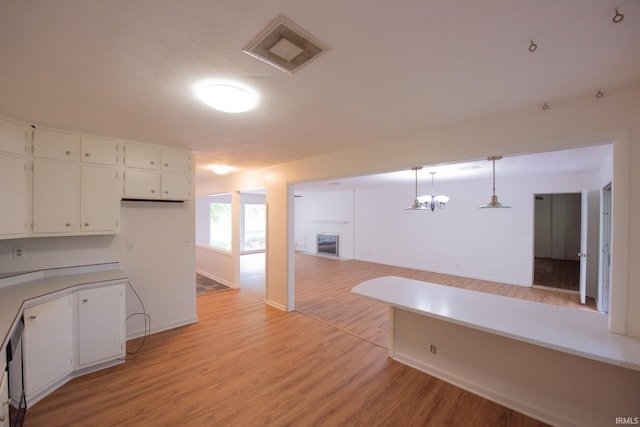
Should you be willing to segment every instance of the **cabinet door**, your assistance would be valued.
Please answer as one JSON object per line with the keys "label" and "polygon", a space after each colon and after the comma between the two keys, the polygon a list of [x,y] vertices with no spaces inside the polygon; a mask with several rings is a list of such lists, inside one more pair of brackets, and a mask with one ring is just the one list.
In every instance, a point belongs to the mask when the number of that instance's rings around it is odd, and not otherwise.
{"label": "cabinet door", "polygon": [[169,200],[189,200],[191,192],[191,184],[190,175],[188,174],[162,173],[162,198]]}
{"label": "cabinet door", "polygon": [[154,147],[150,146],[135,144],[125,144],[125,166],[128,168],[136,168],[154,170],[158,170],[158,149]]}
{"label": "cabinet door", "polygon": [[0,427],[7,427],[10,425],[9,414],[9,401],[8,388],[7,373],[3,369],[0,379]]}
{"label": "cabinet door", "polygon": [[69,233],[77,230],[79,208],[78,204],[79,184],[79,164],[70,162],[60,162],[35,159],[33,169],[33,233]]}
{"label": "cabinet door", "polygon": [[30,402],[31,398],[67,375],[72,371],[72,349],[73,341],[71,296],[67,295],[24,310],[25,328],[23,334],[23,352],[25,389],[27,402]]}
{"label": "cabinet door", "polygon": [[118,155],[118,143],[115,141],[102,138],[83,136],[81,138],[81,158],[82,162],[116,166],[117,163]]}
{"label": "cabinet door", "polygon": [[175,172],[189,172],[191,167],[191,156],[189,152],[177,150],[161,149],[161,165],[162,171]]}
{"label": "cabinet door", "polygon": [[127,198],[154,199],[160,199],[160,175],[155,172],[140,171],[127,169],[124,176],[124,196]]}
{"label": "cabinet door", "polygon": [[26,127],[4,120],[0,120],[0,151],[7,153],[24,156],[26,151]]}
{"label": "cabinet door", "polygon": [[34,144],[33,149],[34,157],[41,158],[78,161],[80,158],[80,137],[79,135],[60,132],[41,129],[35,129],[34,134]]}
{"label": "cabinet door", "polygon": [[111,360],[124,356],[125,348],[125,333],[124,329],[125,321],[125,309],[124,284],[118,284],[94,289],[82,290],[77,292],[78,328],[78,366],[84,367],[94,364]]}
{"label": "cabinet door", "polygon": [[12,238],[19,237],[26,234],[27,214],[27,193],[28,195],[26,164],[25,159],[20,157],[5,156],[0,154],[0,200],[2,200],[0,228],[0,238]]}
{"label": "cabinet door", "polygon": [[96,165],[82,164],[81,169],[80,188],[81,186],[80,201],[80,230],[84,232],[116,231],[120,208],[118,181],[116,168]]}

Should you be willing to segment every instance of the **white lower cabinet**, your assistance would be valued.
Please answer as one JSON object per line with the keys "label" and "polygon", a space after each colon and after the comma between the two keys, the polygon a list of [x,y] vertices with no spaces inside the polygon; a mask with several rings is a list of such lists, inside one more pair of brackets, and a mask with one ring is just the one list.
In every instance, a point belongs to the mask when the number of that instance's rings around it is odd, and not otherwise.
{"label": "white lower cabinet", "polygon": [[126,351],[125,320],[125,279],[102,284],[89,284],[50,300],[25,308],[23,312],[25,327],[23,335],[24,387],[28,407],[32,406],[58,387],[73,377],[120,363],[124,360]]}
{"label": "white lower cabinet", "polygon": [[0,379],[0,427],[7,427],[10,425],[9,412],[9,404],[8,385],[7,372],[3,370]]}
{"label": "white lower cabinet", "polygon": [[75,367],[81,369],[117,358],[123,358],[125,354],[125,286],[123,282],[119,284],[84,290],[76,291],[75,296],[77,307],[77,350]]}
{"label": "white lower cabinet", "polygon": [[25,324],[23,339],[24,382],[27,404],[32,405],[45,393],[49,387],[53,386],[72,372],[73,338],[71,295],[69,294],[25,309],[23,313]]}

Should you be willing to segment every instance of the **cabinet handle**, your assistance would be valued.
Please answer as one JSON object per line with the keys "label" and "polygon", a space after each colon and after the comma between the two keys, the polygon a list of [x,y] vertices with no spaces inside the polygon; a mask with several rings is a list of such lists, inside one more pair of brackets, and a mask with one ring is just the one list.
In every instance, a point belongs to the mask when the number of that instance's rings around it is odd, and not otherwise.
{"label": "cabinet handle", "polygon": [[66,156],[67,155],[71,155],[71,151],[70,150],[66,150],[68,151],[65,151]]}
{"label": "cabinet handle", "polygon": [[167,163],[165,163],[164,166],[167,167],[170,165]]}
{"label": "cabinet handle", "polygon": [[151,166],[152,165],[155,165],[155,161],[150,161]]}
{"label": "cabinet handle", "polygon": [[85,297],[83,300],[83,303],[87,303],[88,301],[87,297],[86,299]]}
{"label": "cabinet handle", "polygon": [[168,194],[168,190],[166,190],[165,189],[164,194]]}
{"label": "cabinet handle", "polygon": [[66,223],[65,225],[66,227],[70,227],[71,225],[71,223]]}
{"label": "cabinet handle", "polygon": [[155,192],[155,190],[152,189],[151,192],[153,195]]}
{"label": "cabinet handle", "polygon": [[89,225],[88,221],[87,223],[86,221],[84,224],[85,227],[88,227]]}
{"label": "cabinet handle", "polygon": [[0,423],[4,423],[5,419],[5,416],[4,415],[0,415]]}
{"label": "cabinet handle", "polygon": [[90,157],[90,152],[89,154],[88,152],[83,155],[86,157]]}
{"label": "cabinet handle", "polygon": [[30,320],[35,320],[37,317],[37,315],[33,314],[29,316]]}

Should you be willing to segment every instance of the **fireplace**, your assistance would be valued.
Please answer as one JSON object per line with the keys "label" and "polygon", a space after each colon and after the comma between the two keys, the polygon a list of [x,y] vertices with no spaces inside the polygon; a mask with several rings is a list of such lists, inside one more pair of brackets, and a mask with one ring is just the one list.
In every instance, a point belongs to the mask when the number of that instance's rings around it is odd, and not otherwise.
{"label": "fireplace", "polygon": [[335,234],[330,234],[327,233],[323,234],[317,234],[317,253],[322,255],[326,255],[338,257],[339,255],[339,235]]}

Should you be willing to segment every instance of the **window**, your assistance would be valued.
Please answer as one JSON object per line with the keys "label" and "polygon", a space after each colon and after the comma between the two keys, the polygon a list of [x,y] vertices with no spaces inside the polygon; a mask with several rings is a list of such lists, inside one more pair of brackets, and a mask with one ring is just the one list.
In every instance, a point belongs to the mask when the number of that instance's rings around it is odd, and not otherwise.
{"label": "window", "polygon": [[243,246],[242,250],[246,251],[265,250],[266,225],[266,209],[264,204],[259,204],[245,203],[243,206],[244,213],[243,220]]}
{"label": "window", "polygon": [[210,205],[210,222],[209,245],[212,247],[227,250],[232,250],[232,225],[231,204],[229,203],[212,202]]}

